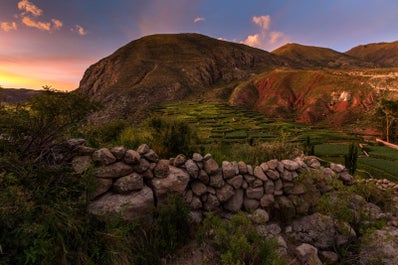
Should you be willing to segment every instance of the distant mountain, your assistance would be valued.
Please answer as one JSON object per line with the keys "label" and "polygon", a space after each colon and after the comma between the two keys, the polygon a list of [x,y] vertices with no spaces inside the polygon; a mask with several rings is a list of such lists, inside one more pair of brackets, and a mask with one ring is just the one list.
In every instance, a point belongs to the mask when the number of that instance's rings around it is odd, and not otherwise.
{"label": "distant mountain", "polygon": [[382,67],[398,67],[398,41],[394,42],[388,43],[380,43],[361,45],[355,47],[346,52],[346,54],[355,57],[374,63]]}
{"label": "distant mountain", "polygon": [[96,99],[105,103],[106,110],[101,114],[103,119],[112,118],[122,115],[140,117],[153,106],[163,103],[200,96],[207,92],[214,86],[220,84],[224,85],[239,80],[245,79],[256,73],[272,68],[288,65],[288,61],[268,52],[243,45],[224,41],[197,34],[164,34],[144,37],[134,41],[119,49],[114,53],[89,67],[82,78],[78,91],[85,93]]}
{"label": "distant mountain", "polygon": [[326,48],[310,46],[301,45],[299,44],[291,43],[283,46],[271,52],[276,55],[281,56],[292,61],[296,66],[303,66],[307,68],[334,68],[343,69],[364,68],[374,67],[374,64],[371,62],[367,62],[361,59],[342,53]]}
{"label": "distant mountain", "polygon": [[30,98],[41,93],[41,91],[28,89],[21,89],[5,88],[1,88],[0,91],[0,102],[5,103],[13,104],[18,103],[22,103],[29,99]]}

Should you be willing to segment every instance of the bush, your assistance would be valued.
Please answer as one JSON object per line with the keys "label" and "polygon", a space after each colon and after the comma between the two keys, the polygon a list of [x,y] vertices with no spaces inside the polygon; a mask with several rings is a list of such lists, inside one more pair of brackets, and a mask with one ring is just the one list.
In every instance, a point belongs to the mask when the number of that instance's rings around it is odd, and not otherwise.
{"label": "bush", "polygon": [[189,156],[194,152],[194,144],[198,141],[198,137],[196,133],[190,125],[186,122],[182,120],[170,119],[164,119],[156,117],[149,120],[148,124],[151,131],[151,135],[148,140],[150,145],[159,155],[163,157],[172,156],[176,156],[182,154]]}
{"label": "bush", "polygon": [[233,217],[230,221],[223,221],[218,216],[210,215],[204,220],[203,230],[201,233],[201,240],[209,240],[213,243],[215,247],[220,253],[220,264],[229,265],[253,264],[264,265],[268,265],[287,264],[279,255],[277,252],[278,245],[276,240],[265,239],[259,235],[255,227],[244,213],[240,212]]}

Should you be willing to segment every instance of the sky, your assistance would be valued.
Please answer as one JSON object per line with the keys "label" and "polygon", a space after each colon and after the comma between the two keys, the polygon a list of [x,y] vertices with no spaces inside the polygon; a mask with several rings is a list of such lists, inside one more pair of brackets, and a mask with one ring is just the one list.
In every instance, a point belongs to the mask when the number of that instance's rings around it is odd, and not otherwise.
{"label": "sky", "polygon": [[361,44],[398,41],[398,1],[394,0],[0,0],[0,87],[40,89],[44,86],[50,86],[61,91],[70,91],[76,89],[87,68],[129,42],[147,35],[162,33],[200,33],[211,37],[244,44],[271,51],[287,43],[293,43],[330,48],[342,52]]}

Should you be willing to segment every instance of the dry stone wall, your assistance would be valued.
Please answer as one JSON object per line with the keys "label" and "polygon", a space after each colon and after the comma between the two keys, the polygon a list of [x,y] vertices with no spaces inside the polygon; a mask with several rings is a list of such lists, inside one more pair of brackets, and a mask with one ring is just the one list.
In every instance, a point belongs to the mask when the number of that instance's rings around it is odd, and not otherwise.
{"label": "dry stone wall", "polygon": [[255,166],[247,164],[243,161],[235,162],[223,161],[220,166],[209,154],[203,155],[196,153],[190,159],[182,155],[169,159],[160,159],[154,151],[147,145],[143,144],[136,150],[127,150],[123,147],[103,148],[97,150],[81,145],[76,146],[79,155],[75,156],[72,161],[73,168],[78,174],[94,167],[94,173],[98,183],[93,200],[88,209],[94,214],[101,215],[107,213],[122,213],[125,218],[132,219],[150,214],[152,209],[161,201],[165,200],[167,193],[172,192],[181,194],[192,209],[192,216],[201,216],[202,212],[217,211],[234,213],[241,210],[249,212],[256,212],[266,219],[272,218],[291,219],[298,215],[305,215],[313,205],[317,203],[320,195],[333,189],[330,183],[336,179],[347,185],[352,185],[355,181],[343,165],[333,164],[324,168],[315,156],[304,156],[291,160],[271,160]]}

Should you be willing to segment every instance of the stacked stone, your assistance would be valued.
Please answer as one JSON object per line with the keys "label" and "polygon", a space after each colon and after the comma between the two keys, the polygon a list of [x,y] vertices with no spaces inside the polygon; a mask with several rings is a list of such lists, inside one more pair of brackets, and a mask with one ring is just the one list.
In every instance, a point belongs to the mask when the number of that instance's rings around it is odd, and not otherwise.
{"label": "stacked stone", "polygon": [[[88,210],[95,214],[103,214],[109,212],[123,212],[124,217],[133,219],[140,215],[148,213],[152,210],[156,203],[165,199],[167,193],[172,192],[182,194],[192,210],[199,213],[211,211],[237,212],[242,209],[250,213],[260,209],[257,213],[263,216],[274,214],[281,219],[290,219],[297,215],[304,215],[316,203],[322,193],[330,191],[332,187],[327,185],[326,179],[339,178],[346,184],[353,184],[354,180],[343,166],[332,164],[330,168],[323,168],[316,157],[300,157],[293,160],[272,160],[253,167],[242,161],[238,162],[223,161],[220,167],[210,154],[203,156],[196,152],[189,160],[182,155],[169,159],[159,159],[157,154],[148,145],[143,144],[136,150],[127,150],[123,147],[103,148],[96,150],[81,147],[83,155],[74,157],[72,164],[76,172],[81,173],[93,166],[98,185],[93,195],[94,199]],[[313,174],[317,178],[301,177],[305,173]]]}

